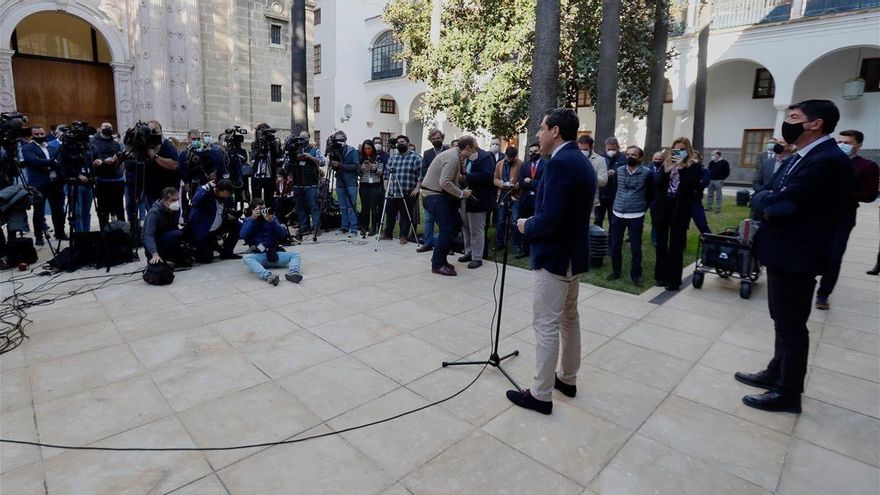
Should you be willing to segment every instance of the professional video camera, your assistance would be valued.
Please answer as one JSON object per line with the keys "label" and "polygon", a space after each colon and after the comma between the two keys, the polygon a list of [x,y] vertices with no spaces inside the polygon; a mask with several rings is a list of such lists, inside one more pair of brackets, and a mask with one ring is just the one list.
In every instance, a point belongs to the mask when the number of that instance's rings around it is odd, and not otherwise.
{"label": "professional video camera", "polygon": [[296,157],[304,153],[304,151],[308,146],[308,139],[299,136],[291,135],[286,140],[284,146],[284,152],[288,154],[291,157]]}
{"label": "professional video camera", "polygon": [[18,145],[19,139],[30,135],[31,131],[30,127],[26,127],[27,119],[26,115],[16,112],[5,112],[0,114],[0,145],[4,150],[4,158],[0,166],[0,188],[6,187],[12,184],[16,177],[24,177],[18,165]]}
{"label": "professional video camera", "polygon": [[226,129],[224,132],[225,137],[224,138],[225,145],[230,149],[235,148],[241,148],[241,146],[244,141],[244,137],[247,133],[247,130],[236,125],[231,128]]}
{"label": "professional video camera", "polygon": [[161,133],[150,128],[147,123],[139,121],[132,127],[127,129],[123,137],[123,143],[125,146],[125,154],[130,155],[134,154],[136,155],[145,156],[148,149],[162,145],[162,138]]}
{"label": "professional video camera", "polygon": [[77,121],[73,121],[70,126],[66,127],[62,135],[62,145],[65,145],[84,148],[89,146],[91,137],[98,132],[96,129],[88,125],[88,122]]}
{"label": "professional video camera", "polygon": [[191,143],[186,149],[186,176],[184,180],[195,188],[207,182],[209,174],[205,169],[206,164],[210,158],[209,156],[210,148],[204,141],[200,140]]}
{"label": "professional video camera", "polygon": [[255,134],[255,147],[257,151],[267,153],[275,146],[277,139],[275,135],[276,129],[266,127],[256,129]]}
{"label": "professional video camera", "polygon": [[87,122],[75,121],[69,126],[65,126],[62,131],[61,140],[61,147],[59,153],[59,161],[62,167],[64,175],[69,182],[76,182],[81,170],[88,167],[90,147],[90,138],[98,131],[93,127],[89,126]]}
{"label": "professional video camera", "polygon": [[327,140],[327,151],[326,153],[329,161],[338,163],[342,162],[342,153],[344,149],[346,144],[345,140],[338,139],[332,134]]}

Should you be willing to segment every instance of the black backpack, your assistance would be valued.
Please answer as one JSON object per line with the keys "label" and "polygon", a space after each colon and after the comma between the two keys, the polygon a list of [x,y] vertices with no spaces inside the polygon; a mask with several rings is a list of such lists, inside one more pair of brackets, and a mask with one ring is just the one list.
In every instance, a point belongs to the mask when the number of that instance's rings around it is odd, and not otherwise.
{"label": "black backpack", "polygon": [[14,266],[23,263],[30,265],[38,261],[38,256],[35,248],[33,239],[21,237],[19,238],[10,238],[7,244],[7,263]]}
{"label": "black backpack", "polygon": [[143,273],[143,280],[150,285],[168,285],[172,283],[175,277],[171,266],[164,262],[161,262],[153,264],[148,263]]}

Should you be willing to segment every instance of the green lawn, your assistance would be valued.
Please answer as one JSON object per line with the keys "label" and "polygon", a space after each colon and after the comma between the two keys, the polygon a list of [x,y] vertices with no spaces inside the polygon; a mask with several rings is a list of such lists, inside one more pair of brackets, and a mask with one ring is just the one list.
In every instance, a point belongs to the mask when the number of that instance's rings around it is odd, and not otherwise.
{"label": "green lawn", "polygon": [[[655,248],[651,245],[650,234],[650,213],[646,219],[643,237],[643,259],[642,263],[643,273],[643,287],[637,287],[629,280],[630,252],[628,243],[624,243],[622,267],[622,277],[614,281],[607,281],[606,277],[611,273],[611,264],[610,257],[606,257],[604,265],[598,269],[594,268],[589,272],[581,276],[581,280],[586,283],[634,294],[640,294],[654,285]],[[749,208],[736,206],[734,197],[725,197],[721,214],[707,213],[709,224],[712,232],[719,232],[728,227],[737,227],[741,221],[749,215]],[[684,259],[685,266],[695,261],[699,233],[695,226],[691,223],[688,233],[688,241]],[[528,258],[522,259],[515,259],[511,256],[509,260],[509,265],[524,268],[529,268]],[[494,246],[495,230],[492,226],[489,235],[491,239],[490,246]],[[683,275],[685,277],[691,273],[686,271]],[[606,229],[608,225],[607,218],[605,224]]]}

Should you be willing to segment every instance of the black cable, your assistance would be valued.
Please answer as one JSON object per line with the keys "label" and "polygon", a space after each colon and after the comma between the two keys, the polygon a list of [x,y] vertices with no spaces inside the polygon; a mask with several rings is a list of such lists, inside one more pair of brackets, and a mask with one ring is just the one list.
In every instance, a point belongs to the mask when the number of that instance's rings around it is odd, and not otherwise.
{"label": "black cable", "polygon": [[[116,447],[74,446],[7,439],[0,438],[0,443],[4,443],[70,450],[101,451],[172,452],[191,451],[228,451],[293,444],[336,435],[385,423],[410,415],[446,402],[460,395],[470,388],[480,378],[487,367],[487,362],[472,380],[464,387],[451,395],[444,398],[419,407],[388,417],[367,423],[350,427],[340,430],[294,439],[273,442],[217,447]],[[493,344],[492,330],[497,312],[497,297],[495,291],[498,282],[497,255],[495,257],[496,275],[493,285],[493,296],[495,300],[495,309],[493,309],[492,325],[490,325],[490,344]],[[101,288],[113,278],[109,278],[97,287],[81,292],[72,290],[68,297],[97,290]],[[126,274],[116,274],[111,277],[140,273],[140,271]],[[100,276],[87,278],[100,278]],[[71,280],[59,282],[60,284]]]}

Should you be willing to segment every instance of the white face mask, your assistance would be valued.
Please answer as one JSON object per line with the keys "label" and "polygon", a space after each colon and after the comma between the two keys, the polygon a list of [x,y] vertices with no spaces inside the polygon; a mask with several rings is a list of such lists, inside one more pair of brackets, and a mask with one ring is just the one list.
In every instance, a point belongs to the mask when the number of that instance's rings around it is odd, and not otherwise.
{"label": "white face mask", "polygon": [[377,151],[382,151],[383,147],[384,146],[380,143],[374,143],[374,146]]}
{"label": "white face mask", "polygon": [[617,153],[617,151],[615,150],[608,150],[607,149],[606,154],[609,158],[613,158]]}
{"label": "white face mask", "polygon": [[853,155],[853,146],[847,143],[838,143],[838,146],[847,156],[852,157]]}
{"label": "white face mask", "polygon": [[168,205],[168,208],[172,211],[179,211],[181,207],[181,204],[179,200],[175,201]]}

